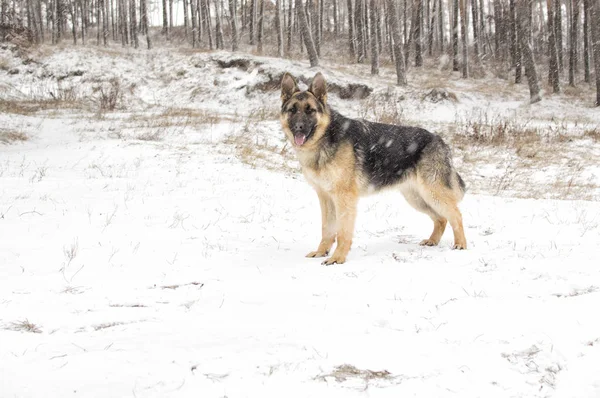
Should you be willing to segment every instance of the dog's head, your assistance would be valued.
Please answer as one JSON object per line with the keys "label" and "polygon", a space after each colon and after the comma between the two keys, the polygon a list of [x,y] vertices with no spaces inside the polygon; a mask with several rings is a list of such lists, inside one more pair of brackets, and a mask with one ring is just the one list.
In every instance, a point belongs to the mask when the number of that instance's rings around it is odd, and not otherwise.
{"label": "dog's head", "polygon": [[287,137],[293,144],[295,149],[310,149],[313,145],[317,143],[324,134],[329,124],[329,113],[327,105],[327,86],[323,75],[319,72],[314,77],[307,91],[301,91],[298,87],[296,81],[289,73],[285,73],[282,80],[281,87],[281,97],[282,101],[281,116],[282,127]]}

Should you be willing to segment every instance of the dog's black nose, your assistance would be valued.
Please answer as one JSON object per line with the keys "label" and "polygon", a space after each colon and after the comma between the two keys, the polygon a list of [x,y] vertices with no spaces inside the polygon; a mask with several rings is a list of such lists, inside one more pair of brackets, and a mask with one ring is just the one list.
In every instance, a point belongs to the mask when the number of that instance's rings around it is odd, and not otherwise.
{"label": "dog's black nose", "polygon": [[296,123],[294,126],[294,130],[297,131],[303,131],[304,129],[304,124],[302,123]]}

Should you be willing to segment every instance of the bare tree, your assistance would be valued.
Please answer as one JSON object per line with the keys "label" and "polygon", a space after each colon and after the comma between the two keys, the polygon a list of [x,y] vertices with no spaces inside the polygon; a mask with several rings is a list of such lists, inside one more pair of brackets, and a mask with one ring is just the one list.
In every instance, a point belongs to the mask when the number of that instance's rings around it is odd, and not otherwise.
{"label": "bare tree", "polygon": [[249,43],[249,44],[254,45],[255,43],[256,21],[257,13],[257,1],[259,0],[251,0],[250,22]]}
{"label": "bare tree", "polygon": [[391,25],[393,44],[394,57],[395,61],[397,76],[397,85],[407,85],[404,58],[402,48],[402,40],[399,23],[399,18],[396,6],[396,2],[393,0],[387,0],[387,10],[390,19]]}
{"label": "bare tree", "polygon": [[196,48],[197,44],[197,25],[198,25],[196,16],[197,10],[197,2],[198,1],[194,0],[189,1],[191,9],[190,12],[191,16],[192,34],[192,48]]}
{"label": "bare tree", "polygon": [[334,36],[337,40],[340,30],[338,24],[339,26],[338,20],[339,22],[338,11],[338,0],[332,0],[333,6],[333,20]]}
{"label": "bare tree", "polygon": [[377,37],[377,0],[370,0],[370,22],[371,36],[370,40],[371,50],[371,74],[375,75],[379,75],[379,53]]}
{"label": "bare tree", "polygon": [[129,44],[129,34],[128,19],[129,21],[128,14],[129,16],[128,7],[128,0],[120,0],[120,26],[122,41],[122,46],[125,46]]}
{"label": "bare tree", "polygon": [[284,54],[283,37],[283,33],[281,15],[281,0],[276,0],[275,4],[276,8],[275,25],[277,37],[278,51],[278,56],[283,58]]}
{"label": "bare tree", "polygon": [[[109,21],[110,15],[109,0],[103,0],[103,7],[104,5],[103,14],[103,42],[104,46],[108,46],[108,41],[110,24]],[[134,0],[131,1],[135,4]]]}
{"label": "bare tree", "polygon": [[561,0],[554,0],[555,11],[554,16],[555,17],[554,24],[556,45],[558,57],[559,72],[563,72],[564,65],[562,31],[562,9]]}
{"label": "bare tree", "polygon": [[460,0],[461,16],[461,30],[462,52],[462,78],[469,78],[468,53],[468,26],[469,26],[467,18],[468,17],[467,6],[467,0]]}
{"label": "bare tree", "polygon": [[223,33],[222,31],[221,22],[221,18],[219,12],[219,0],[215,0],[215,36],[216,48],[219,49],[224,49]]}
{"label": "bare tree", "polygon": [[[595,105],[600,106],[600,23],[591,23],[591,29],[593,48],[592,47],[593,54],[595,71],[596,89],[596,100]],[[600,0],[590,0],[591,5],[590,10],[590,17],[592,21],[600,21]]]}
{"label": "bare tree", "polygon": [[174,0],[168,0],[169,8],[169,30],[170,32],[173,28],[173,6]]}
{"label": "bare tree", "polygon": [[259,53],[263,53],[263,46],[264,24],[264,1],[266,0],[260,0],[260,12],[258,20],[258,24],[257,41],[258,41],[257,48]]}
{"label": "bare tree", "polygon": [[559,69],[559,65],[556,40],[556,31],[554,25],[555,21],[553,0],[547,0],[548,24],[548,35],[549,39],[548,41],[550,58],[549,59],[549,84],[552,85],[554,93],[560,92]]}
{"label": "bare tree", "polygon": [[131,18],[130,24],[130,28],[132,39],[133,44],[135,49],[139,48],[139,42],[137,28],[137,22],[136,11],[135,0],[130,0],[130,20]]}
{"label": "bare tree", "polygon": [[435,23],[435,19],[437,15],[436,9],[438,2],[437,0],[433,0],[433,4],[431,13],[430,14],[429,24],[428,39],[428,55],[431,56],[433,55],[434,39]]}
{"label": "bare tree", "polygon": [[423,0],[416,0],[416,17],[414,21],[414,26],[413,33],[414,31],[415,54],[415,67],[420,67],[423,65],[422,50],[422,39],[421,30],[423,15]]}
{"label": "bare tree", "polygon": [[147,9],[148,11],[147,2],[149,0],[139,0],[144,3],[144,13],[141,17],[143,18],[144,22],[144,26],[146,27],[145,36],[146,36],[147,46],[147,47],[149,51],[152,47],[151,39],[149,29],[149,19]]}
{"label": "bare tree", "polygon": [[357,58],[357,62],[360,63],[364,62],[366,54],[364,52],[364,41],[365,37],[364,33],[364,23],[363,16],[364,18],[363,5],[363,0],[355,0],[355,22],[356,44]]}
{"label": "bare tree", "polygon": [[347,5],[348,23],[349,31],[348,35],[349,41],[349,52],[352,59],[356,58],[356,44],[354,24],[353,14],[352,0],[347,0]]}
{"label": "bare tree", "polygon": [[476,60],[480,59],[479,58],[480,52],[480,40],[481,34],[479,28],[479,23],[478,0],[472,0],[471,5],[472,20],[473,34],[473,52]]}
{"label": "bare tree", "polygon": [[167,0],[162,0],[162,4],[163,14],[162,12],[163,18],[163,28],[162,33],[169,37],[169,23],[167,7]]}
{"label": "bare tree", "polygon": [[584,49],[583,53],[584,63],[584,81],[589,84],[590,80],[590,52],[589,27],[590,5],[590,0],[583,0],[584,7],[583,26],[583,33]]}
{"label": "bare tree", "polygon": [[0,24],[4,25],[8,25],[8,0],[0,0]]}
{"label": "bare tree", "polygon": [[532,0],[519,0],[517,3],[517,36],[519,40],[521,52],[522,52],[525,65],[525,73],[527,77],[530,95],[530,103],[535,103],[541,100],[538,78],[532,49],[529,41],[531,26],[531,22],[528,16],[532,6]]}
{"label": "bare tree", "polygon": [[289,0],[288,11],[288,22],[286,34],[287,34],[287,49],[288,53],[291,52],[292,48],[292,38],[293,16],[293,0]]}
{"label": "bare tree", "polygon": [[[236,12],[236,4],[235,0],[229,0],[229,13],[231,29],[232,45],[232,51],[237,51],[239,46],[238,43],[238,32]],[[278,10],[277,20],[280,24],[279,17],[279,12]],[[276,1],[279,3],[279,0]]]}
{"label": "bare tree", "polygon": [[452,43],[453,65],[453,71],[459,71],[458,54],[458,31],[459,27],[458,23],[459,7],[459,0],[453,0],[452,27]]}
{"label": "bare tree", "polygon": [[298,12],[298,16],[301,32],[309,57],[311,68],[319,65],[318,57],[308,24],[308,23],[302,0],[295,0],[296,8]]}
{"label": "bare tree", "polygon": [[[204,23],[203,24],[206,30],[209,42],[209,49],[213,50],[213,47],[212,26],[209,0],[200,0],[202,5],[203,13],[203,19]],[[215,41],[217,40],[215,37]]]}
{"label": "bare tree", "polygon": [[189,0],[183,0],[183,4],[184,22],[184,36],[186,39],[187,41],[188,35],[188,27],[189,23],[188,12],[188,8],[187,1]]}
{"label": "bare tree", "polygon": [[439,0],[439,7],[438,5],[439,15],[438,19],[439,41],[440,53],[444,53],[445,49],[445,39],[444,32],[445,28],[444,13],[443,1]]}
{"label": "bare tree", "polygon": [[577,52],[578,42],[578,28],[579,12],[580,4],[579,0],[571,0],[572,2],[571,34],[570,37],[569,76],[569,85],[575,87],[575,76],[577,69],[577,60],[578,56]]}
{"label": "bare tree", "polygon": [[502,3],[499,1],[493,1],[494,19],[494,24],[495,32],[494,30],[495,52],[496,60],[500,60],[504,59],[504,53],[503,49],[505,46],[505,40],[503,20],[502,13]]}

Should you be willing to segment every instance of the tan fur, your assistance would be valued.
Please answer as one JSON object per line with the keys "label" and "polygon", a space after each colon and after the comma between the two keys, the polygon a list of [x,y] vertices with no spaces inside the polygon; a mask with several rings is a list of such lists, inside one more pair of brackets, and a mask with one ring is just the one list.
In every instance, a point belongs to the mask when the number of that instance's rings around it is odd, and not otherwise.
{"label": "tan fur", "polygon": [[334,203],[330,196],[319,189],[316,189],[320,204],[322,216],[322,238],[317,250],[312,252],[308,253],[306,257],[324,257],[328,255],[330,250],[336,239],[336,231],[337,227],[336,222],[336,215]]}
{"label": "tan fur", "polygon": [[[462,215],[458,207],[458,203],[462,197],[462,193],[457,192],[444,186],[440,183],[434,184],[428,184],[424,183],[423,179],[418,176],[417,179],[418,192],[426,203],[438,214],[439,220],[446,219],[451,225],[454,235],[454,249],[466,249],[467,245],[462,220]],[[434,225],[434,231],[433,236],[436,231]],[[434,218],[434,223],[437,221]]]}
{"label": "tan fur", "polygon": [[[303,154],[304,150],[297,150],[305,177],[309,183],[318,192],[322,213],[322,240],[317,250],[308,254],[309,257],[326,256],[337,237],[336,251],[324,264],[343,263],[351,247],[356,216],[356,211],[359,195],[354,155],[351,145],[347,144],[339,148],[335,157],[319,167],[319,161],[315,162],[313,158],[315,155],[311,152]],[[335,224],[335,236],[330,235],[333,229]],[[334,216],[330,215],[331,210],[335,212]]]}

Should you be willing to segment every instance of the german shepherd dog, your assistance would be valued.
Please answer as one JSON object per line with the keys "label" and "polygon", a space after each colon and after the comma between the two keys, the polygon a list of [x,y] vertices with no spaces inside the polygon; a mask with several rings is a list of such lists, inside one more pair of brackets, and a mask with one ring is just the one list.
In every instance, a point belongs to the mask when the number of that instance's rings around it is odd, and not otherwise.
{"label": "german shepherd dog", "polygon": [[465,183],[453,167],[450,149],[439,136],[421,128],[385,124],[347,118],[334,110],[327,104],[327,84],[320,71],[314,77],[307,91],[301,91],[293,77],[287,73],[282,77],[281,90],[282,105],[280,117],[283,131],[294,149],[301,165],[304,176],[317,193],[320,203],[322,218],[322,238],[316,251],[309,252],[306,257],[326,257],[337,238],[337,246],[333,255],[324,261],[325,265],[344,263],[351,246],[359,197],[389,188],[398,189],[413,208],[430,216],[434,224],[433,232],[429,238],[421,241],[420,245],[433,246],[438,244],[449,221],[454,233],[454,249],[466,249],[467,245],[464,233],[461,213],[457,205],[465,194]]}

